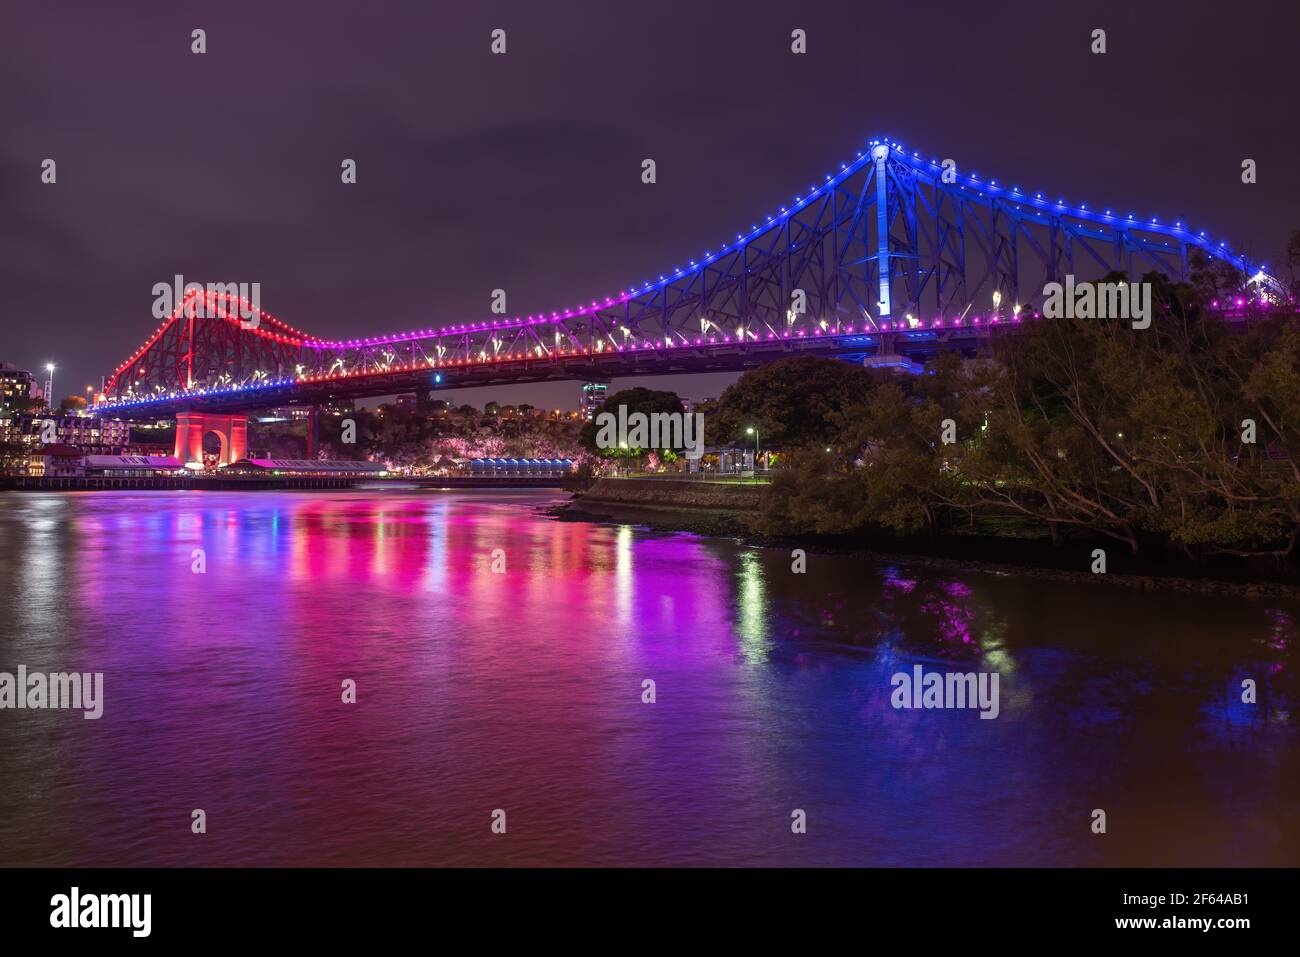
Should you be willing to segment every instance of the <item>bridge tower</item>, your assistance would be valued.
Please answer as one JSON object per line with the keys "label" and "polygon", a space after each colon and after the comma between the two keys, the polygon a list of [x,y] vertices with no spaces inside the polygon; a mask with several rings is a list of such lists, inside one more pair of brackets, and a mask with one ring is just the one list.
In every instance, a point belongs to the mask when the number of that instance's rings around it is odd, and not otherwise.
{"label": "bridge tower", "polygon": [[888,145],[881,144],[874,147],[870,153],[875,165],[877,232],[877,247],[876,258],[878,266],[879,286],[879,298],[877,302],[877,309],[882,320],[891,316],[890,225],[890,209],[888,199],[888,180],[887,163],[890,152]]}
{"label": "bridge tower", "polygon": [[210,432],[216,434],[221,443],[219,464],[225,466],[245,457],[247,453],[247,419],[244,415],[184,412],[176,414],[176,430],[175,457],[187,464],[203,462],[203,439]]}

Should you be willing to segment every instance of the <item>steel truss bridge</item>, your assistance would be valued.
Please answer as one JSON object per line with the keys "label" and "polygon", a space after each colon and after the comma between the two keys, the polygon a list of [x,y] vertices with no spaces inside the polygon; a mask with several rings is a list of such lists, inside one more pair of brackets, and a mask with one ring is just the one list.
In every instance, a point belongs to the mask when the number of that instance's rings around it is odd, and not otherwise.
{"label": "steel truss bridge", "polygon": [[1274,299],[1284,290],[1264,269],[1184,223],[1122,215],[1020,190],[906,151],[896,141],[871,140],[865,150],[726,243],[635,287],[548,313],[478,321],[347,340],[325,340],[301,331],[217,288],[192,289],[146,342],[113,372],[95,412],[130,418],[162,418],[185,412],[231,413],[432,388],[746,369],[791,354],[852,355],[925,355],[944,348],[973,349],[986,337],[1038,317],[1045,285],[1073,274],[1080,282],[1123,271],[1133,281],[1151,270],[1185,280],[1195,251],[1231,265],[1252,297]]}

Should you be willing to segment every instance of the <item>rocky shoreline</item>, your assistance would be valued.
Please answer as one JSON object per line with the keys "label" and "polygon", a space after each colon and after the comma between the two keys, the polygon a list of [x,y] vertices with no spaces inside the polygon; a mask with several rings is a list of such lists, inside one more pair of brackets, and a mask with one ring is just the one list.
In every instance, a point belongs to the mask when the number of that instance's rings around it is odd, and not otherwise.
{"label": "rocky shoreline", "polygon": [[[905,544],[894,550],[882,550],[852,540],[823,537],[779,538],[754,533],[746,519],[749,510],[700,506],[679,507],[639,502],[615,501],[606,496],[594,499],[578,494],[571,502],[545,509],[545,513],[560,520],[639,525],[656,531],[687,532],[704,536],[736,539],[755,546],[786,549],[803,548],[812,553],[843,555],[880,563],[900,563],[944,570],[974,570],[1076,584],[1100,585],[1147,591],[1168,591],[1235,596],[1250,599],[1279,598],[1300,600],[1300,585],[1274,581],[1236,581],[1165,574],[1095,573],[1090,571],[1059,568],[1028,560],[1008,561],[966,556],[937,555],[909,549]],[[1002,542],[999,551],[1016,551],[1014,542]],[[954,548],[963,542],[948,542]]]}

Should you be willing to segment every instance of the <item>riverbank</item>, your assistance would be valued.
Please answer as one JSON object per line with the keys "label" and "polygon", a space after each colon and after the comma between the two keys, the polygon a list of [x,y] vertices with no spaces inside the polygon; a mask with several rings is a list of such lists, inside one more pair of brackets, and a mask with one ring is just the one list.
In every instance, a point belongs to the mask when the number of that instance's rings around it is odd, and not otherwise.
{"label": "riverbank", "polygon": [[[878,562],[901,562],[938,569],[969,569],[1055,581],[1138,589],[1238,595],[1249,598],[1280,597],[1300,600],[1300,573],[1294,563],[1267,559],[1240,559],[1194,562],[1179,554],[1131,554],[1126,546],[1113,541],[1080,538],[1055,545],[1045,538],[972,533],[943,536],[768,536],[755,531],[751,520],[761,506],[762,486],[672,480],[601,479],[571,501],[547,511],[560,520],[632,524],[662,531],[684,531],[706,536],[736,538],[753,545],[859,557]],[[1106,551],[1106,573],[1092,572],[1095,548]]]}
{"label": "riverbank", "polygon": [[583,483],[571,477],[555,476],[478,477],[468,476],[378,478],[370,476],[354,477],[197,474],[178,476],[124,477],[74,476],[51,477],[35,476],[0,476],[0,491],[178,491],[238,491],[400,489],[432,488],[445,489],[579,489]]}

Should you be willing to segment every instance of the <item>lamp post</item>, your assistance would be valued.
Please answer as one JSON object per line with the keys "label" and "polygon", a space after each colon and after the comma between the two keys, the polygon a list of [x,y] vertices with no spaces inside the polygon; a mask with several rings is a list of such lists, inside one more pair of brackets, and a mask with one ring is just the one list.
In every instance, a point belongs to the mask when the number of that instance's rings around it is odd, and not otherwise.
{"label": "lamp post", "polygon": [[755,437],[756,446],[755,447],[755,470],[757,470],[758,466],[760,451],[760,434],[758,428],[751,426],[746,429],[747,434],[753,434]]}

